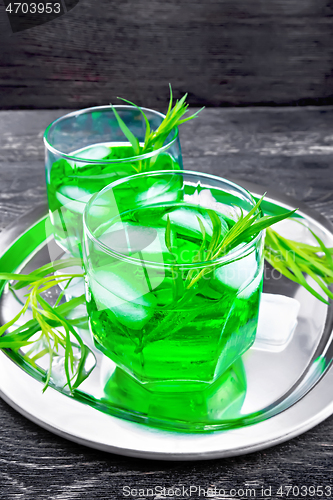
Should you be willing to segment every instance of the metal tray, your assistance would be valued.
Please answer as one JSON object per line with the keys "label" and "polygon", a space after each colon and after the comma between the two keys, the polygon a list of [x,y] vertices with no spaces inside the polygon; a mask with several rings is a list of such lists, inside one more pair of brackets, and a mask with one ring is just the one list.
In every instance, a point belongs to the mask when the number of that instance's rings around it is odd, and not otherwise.
{"label": "metal tray", "polygon": [[[98,367],[86,381],[81,393],[94,394],[95,405],[90,398],[78,400],[50,387],[43,395],[41,381],[9,352],[0,352],[0,396],[15,409],[32,421],[56,434],[75,442],[106,451],[136,457],[167,460],[195,460],[210,459],[248,453],[280,443],[298,435],[313,427],[333,413],[331,390],[333,379],[333,369],[331,365],[333,354],[333,309],[320,302],[301,287],[285,279],[275,279],[268,267],[264,284],[264,291],[296,298],[300,303],[297,327],[287,344],[277,349],[273,345],[266,347],[256,343],[243,357],[248,383],[245,400],[242,407],[242,418],[227,420],[210,432],[196,433],[164,430],[141,424],[147,422],[140,414],[134,415],[114,409],[106,408],[99,404],[103,399],[102,364],[104,356],[95,350]],[[21,218],[1,233],[0,246],[0,268],[7,271],[29,270],[45,263],[49,254],[44,248],[52,246],[52,237],[45,234],[46,206],[40,206]],[[264,211],[273,213],[281,207],[288,209],[301,206],[300,213],[309,227],[318,233],[328,246],[333,246],[333,231],[328,221],[320,215],[295,201],[275,193],[270,193],[265,202]],[[0,321],[7,321],[14,305],[5,292],[0,299]],[[255,195],[260,196],[263,190],[257,186],[241,183]],[[25,251],[18,254],[18,243],[23,237],[26,242]]]}

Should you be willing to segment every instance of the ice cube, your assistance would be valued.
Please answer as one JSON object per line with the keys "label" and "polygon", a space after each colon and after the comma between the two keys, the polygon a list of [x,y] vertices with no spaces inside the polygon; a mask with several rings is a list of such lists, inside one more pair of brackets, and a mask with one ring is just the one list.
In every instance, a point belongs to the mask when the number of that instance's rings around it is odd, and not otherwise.
{"label": "ice cube", "polygon": [[154,307],[147,307],[141,306],[137,304],[128,302],[124,302],[121,306],[113,307],[112,311],[115,315],[120,323],[130,328],[135,330],[139,330],[143,328],[150,319],[154,311]]}
{"label": "ice cube", "polygon": [[101,160],[107,157],[110,153],[110,148],[107,147],[102,145],[97,145],[99,146],[92,146],[89,148],[79,151],[75,154],[76,157],[89,160]]}
{"label": "ice cube", "polygon": [[262,293],[261,299],[256,339],[253,348],[262,350],[281,351],[286,348],[292,337],[296,327],[300,304],[298,300],[283,295]]}
{"label": "ice cube", "polygon": [[[67,290],[65,294],[68,299],[72,297],[77,297],[85,293],[84,278],[73,278],[68,286],[68,282],[63,282],[59,283],[59,287],[63,290]],[[54,275],[73,274],[83,274],[84,270],[81,266],[68,266],[68,267],[55,271]],[[66,258],[66,255],[61,258]]]}
{"label": "ice cube", "polygon": [[121,271],[117,270],[117,274],[112,272],[99,269],[89,276],[89,282],[98,310],[110,309],[122,324],[134,329],[140,329],[145,325],[152,315],[156,304],[156,297],[150,292],[148,282],[142,279],[140,280],[132,277],[129,271],[126,277],[125,268]]}
{"label": "ice cube", "polygon": [[238,290],[246,288],[254,278],[258,270],[258,266],[256,252],[252,251],[250,254],[237,260],[223,266],[218,267],[214,272],[214,275],[211,281],[211,287],[218,291],[223,292],[226,286],[238,291]]}
{"label": "ice cube", "polygon": [[160,249],[159,240],[157,234],[157,230],[154,228],[140,225],[134,222],[117,222],[113,225],[98,238],[111,249],[120,253],[123,253],[127,255],[140,251],[148,247],[153,243],[157,244],[159,251]]}
{"label": "ice cube", "polygon": [[[90,181],[98,181],[100,185],[100,189],[115,180],[135,174],[135,171],[130,163],[113,163],[103,168],[100,173],[94,173],[94,168],[91,169],[91,172],[85,172],[84,179],[88,179]],[[94,190],[97,191],[98,189]]]}
{"label": "ice cube", "polygon": [[132,256],[142,261],[149,261],[162,263],[167,260],[170,253],[166,246],[165,239],[165,228],[147,226],[137,223],[128,221],[117,222],[104,232],[99,238],[103,243],[111,249],[119,253]]}
{"label": "ice cube", "polygon": [[56,196],[59,202],[67,209],[73,212],[83,214],[85,207],[86,203],[91,199],[92,193],[87,190],[77,186],[73,185],[62,185],[56,193]]}
{"label": "ice cube", "polygon": [[[207,212],[194,208],[180,207],[164,215],[162,219],[165,221],[169,218],[174,230],[183,234],[201,239],[202,238],[202,234],[198,220],[198,216],[200,218],[204,226],[206,233],[209,238],[212,236],[212,222]],[[222,235],[228,231],[228,226],[223,217],[218,214],[221,224],[221,231]]]}
{"label": "ice cube", "polygon": [[203,189],[190,194],[185,194],[184,199],[185,202],[214,210],[218,213],[223,214],[228,218],[235,220],[236,213],[240,216],[240,210],[230,205],[217,201],[217,200],[209,189]]}
{"label": "ice cube", "polygon": [[136,202],[143,205],[148,204],[144,202],[148,202],[150,204],[172,202],[178,201],[182,198],[183,194],[183,180],[181,175],[173,174],[165,174],[165,176],[152,177],[150,182],[151,184],[146,191],[142,191],[142,186],[140,192],[136,196]]}
{"label": "ice cube", "polygon": [[[89,282],[98,282],[103,289],[115,296],[112,299],[112,304],[116,305],[121,304],[125,301],[135,302],[137,304],[145,306],[150,306],[154,304],[155,300],[148,283],[144,274],[138,276],[133,271],[133,266],[129,266],[126,262],[117,265],[113,273],[108,266],[101,267],[91,273],[89,277]],[[101,297],[101,303],[105,303]]]}
{"label": "ice cube", "polygon": [[[65,368],[65,356],[59,355],[55,355],[52,361],[50,381],[56,386],[66,391],[64,392],[70,392],[67,384],[67,380]],[[84,365],[84,370],[87,374],[94,368],[96,364],[96,360],[94,354],[90,351],[85,361]],[[74,369],[73,373],[75,374],[78,368],[79,360],[80,350],[74,347]]]}

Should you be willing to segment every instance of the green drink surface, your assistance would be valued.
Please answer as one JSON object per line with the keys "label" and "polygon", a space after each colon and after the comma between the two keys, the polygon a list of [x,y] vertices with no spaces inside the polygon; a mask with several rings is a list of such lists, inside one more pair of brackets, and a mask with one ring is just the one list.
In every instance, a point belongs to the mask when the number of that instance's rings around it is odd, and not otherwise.
{"label": "green drink surface", "polygon": [[[74,256],[81,256],[82,222],[82,217],[85,206],[93,194],[97,192],[115,180],[147,170],[161,170],[180,169],[179,165],[168,152],[161,153],[155,157],[139,161],[121,161],[135,156],[132,147],[126,143],[104,143],[86,147],[71,154],[80,160],[74,161],[62,159],[58,160],[51,165],[49,179],[47,179],[47,188],[50,216],[53,227],[55,238],[59,245]],[[101,163],[86,163],[90,160],[101,161]],[[106,162],[112,160],[112,164]]]}
{"label": "green drink surface", "polygon": [[[115,363],[153,391],[199,390],[218,379],[238,357],[251,346],[255,338],[261,289],[261,263],[255,249],[240,260],[224,265],[213,266],[212,270],[190,286],[191,281],[200,270],[198,257],[203,250],[203,233],[198,218],[204,227],[206,250],[212,236],[212,222],[205,208],[182,203],[166,203],[160,206],[146,207],[123,214],[121,218],[101,225],[96,232],[100,241],[114,252],[115,256],[97,256],[98,265],[88,271],[89,277],[88,309],[92,331],[97,344]],[[232,222],[219,213],[222,234],[227,232]],[[171,227],[169,237],[172,247],[172,253],[166,242],[167,224]]]}

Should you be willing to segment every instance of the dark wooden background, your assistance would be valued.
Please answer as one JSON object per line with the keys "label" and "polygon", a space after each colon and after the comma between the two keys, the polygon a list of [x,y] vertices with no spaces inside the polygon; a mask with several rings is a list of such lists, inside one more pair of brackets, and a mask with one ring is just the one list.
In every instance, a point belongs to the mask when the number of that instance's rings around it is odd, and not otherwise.
{"label": "dark wooden background", "polygon": [[177,97],[188,91],[191,105],[225,106],[256,105],[333,104],[333,0],[94,0],[80,0],[77,6],[66,14],[48,23],[19,33],[11,34],[8,20],[1,0],[0,13],[1,48],[0,55],[0,108],[5,109],[42,108],[76,108],[113,102],[119,94],[144,106],[164,108],[168,97],[168,82],[172,84]]}

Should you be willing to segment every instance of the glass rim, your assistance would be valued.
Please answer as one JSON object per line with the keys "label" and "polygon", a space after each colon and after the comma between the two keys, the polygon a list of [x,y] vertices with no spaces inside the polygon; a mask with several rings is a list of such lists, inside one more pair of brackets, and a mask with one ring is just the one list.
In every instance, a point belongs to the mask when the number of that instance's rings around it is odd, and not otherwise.
{"label": "glass rim", "polygon": [[[51,122],[45,130],[43,137],[45,147],[54,154],[58,155],[67,160],[84,162],[86,164],[100,164],[129,163],[134,161],[138,161],[150,158],[159,154],[169,148],[173,144],[175,143],[179,135],[178,127],[173,128],[174,134],[172,139],[166,144],[165,144],[158,149],[153,151],[152,152],[121,159],[95,160],[84,159],[74,155],[65,153],[55,148],[50,142],[48,137],[52,129],[62,121],[69,118],[75,118],[79,115],[95,111],[112,110],[111,105],[105,105],[101,106],[97,106],[86,108],[68,113]],[[159,116],[163,119],[166,118],[164,114],[158,111],[144,107],[140,107],[144,112],[147,111],[151,112]],[[134,106],[128,105],[114,105],[113,107],[117,109],[131,109],[129,110],[139,109]]]}
{"label": "glass rim", "polygon": [[[161,263],[138,258],[123,254],[112,249],[95,237],[90,229],[86,219],[90,207],[98,196],[104,192],[113,188],[122,183],[134,178],[146,176],[153,174],[157,175],[172,174],[180,175],[184,174],[188,174],[196,176],[200,176],[217,181],[222,181],[246,195],[255,207],[256,202],[253,196],[249,191],[235,183],[227,179],[210,174],[203,173],[198,171],[182,170],[164,170],[162,171],[154,171],[131,175],[115,181],[106,186],[100,191],[94,194],[90,199],[86,205],[83,214],[83,221],[84,233],[92,240],[106,253],[125,261],[142,266],[142,262],[150,268],[169,268],[193,269],[198,267],[202,269],[207,268],[221,264],[228,264],[245,257],[251,252],[263,235],[264,230],[262,230],[250,241],[243,246],[238,246],[226,254],[216,259],[207,261],[186,264],[178,263]],[[259,206],[258,214],[262,213]],[[85,246],[85,240],[82,245]]]}

